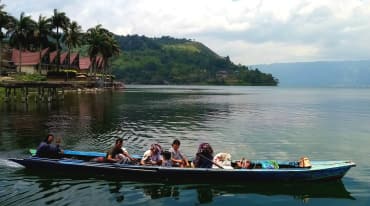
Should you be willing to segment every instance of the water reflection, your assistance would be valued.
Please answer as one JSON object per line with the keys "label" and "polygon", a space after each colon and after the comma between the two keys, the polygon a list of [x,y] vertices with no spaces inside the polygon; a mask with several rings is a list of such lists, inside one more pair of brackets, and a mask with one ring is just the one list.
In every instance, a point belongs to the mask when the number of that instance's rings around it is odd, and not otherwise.
{"label": "water reflection", "polygon": [[[16,103],[8,104],[2,104],[0,108],[1,115],[0,120],[0,139],[12,138],[6,144],[0,145],[0,150],[23,148],[27,149],[31,145],[36,145],[46,134],[51,133],[61,137],[66,149],[105,151],[116,138],[120,137],[127,140],[128,149],[143,152],[153,141],[170,145],[171,140],[181,137],[185,141],[193,142],[208,138],[212,135],[203,131],[212,132],[212,128],[207,128],[207,122],[213,119],[227,117],[229,110],[229,104],[216,104],[203,95],[195,94],[161,93],[144,93],[127,91],[126,93],[118,93],[104,92],[98,95],[92,94],[67,94],[63,101],[54,101],[50,104],[30,102],[29,104]],[[189,147],[195,150],[196,146],[190,143]],[[197,135],[193,132],[198,130],[202,130]]]}
{"label": "water reflection", "polygon": [[160,185],[154,184],[152,185],[147,185],[135,186],[136,189],[142,189],[144,194],[148,196],[152,199],[156,199],[166,197],[170,197],[174,199],[179,199],[180,191],[180,189],[178,185]]}
{"label": "water reflection", "polygon": [[134,192],[136,197],[144,201],[148,198],[153,200],[162,198],[176,200],[181,200],[181,198],[186,198],[186,194],[190,192],[196,193],[193,200],[201,204],[213,202],[215,198],[222,196],[249,195],[262,195],[267,197],[283,195],[292,197],[292,199],[301,201],[306,203],[317,198],[346,199],[351,200],[355,199],[346,189],[342,181],[321,182],[311,183],[254,183],[252,182],[247,185],[203,184],[179,184],[146,183],[140,182],[123,181],[112,179],[89,179],[68,175],[59,176],[57,177],[53,174],[35,174],[34,172],[26,170],[19,170],[15,176],[23,177],[24,181],[29,182],[24,190],[36,190],[38,194],[39,198],[33,198],[33,203],[39,200],[57,202],[65,194],[73,193],[76,188],[81,193],[85,193],[93,189],[99,195],[106,195],[105,191],[109,191],[114,201],[118,203],[128,201],[132,201],[129,196]]}
{"label": "water reflection", "polygon": [[[369,198],[369,175],[368,150],[363,145],[369,145],[370,99],[369,90],[301,89],[234,87],[188,87],[172,89],[168,87],[128,89],[124,93],[78,94],[66,94],[64,101],[47,103],[11,104],[0,103],[0,151],[3,158],[28,156],[28,148],[36,147],[46,134],[50,132],[62,137],[63,148],[87,151],[106,151],[118,136],[124,138],[126,147],[132,154],[142,154],[151,143],[158,142],[165,148],[169,147],[174,138],[181,139],[181,149],[189,158],[193,157],[199,143],[205,141],[210,142],[217,152],[230,152],[233,158],[294,160],[305,154],[313,160],[350,159],[362,166],[350,171],[345,178],[352,178],[345,183],[356,198],[356,203],[367,205]],[[49,201],[59,201],[62,195],[62,205],[72,205],[77,199],[82,206],[94,203],[136,204],[151,203],[171,205],[184,201],[188,205],[203,203],[239,204],[254,198],[259,205],[271,205],[271,200],[278,201],[282,198],[289,203],[293,201],[310,201],[315,198],[314,205],[346,205],[352,197],[341,182],[310,184],[249,184],[244,186],[206,185],[185,185],[126,182],[121,180],[81,179],[62,178],[58,176],[48,177],[13,175],[13,171],[6,175],[0,167],[0,205],[26,205],[30,201],[44,205]],[[51,191],[49,196],[42,198],[47,190]],[[51,184],[35,181],[40,178]],[[318,203],[318,198],[326,199]]]}
{"label": "water reflection", "polygon": [[120,191],[122,187],[122,182],[117,181],[113,181],[108,183],[109,187],[109,192],[113,194],[114,194],[115,198],[115,199],[117,202],[121,202],[124,201],[124,197],[123,193],[120,192]]}

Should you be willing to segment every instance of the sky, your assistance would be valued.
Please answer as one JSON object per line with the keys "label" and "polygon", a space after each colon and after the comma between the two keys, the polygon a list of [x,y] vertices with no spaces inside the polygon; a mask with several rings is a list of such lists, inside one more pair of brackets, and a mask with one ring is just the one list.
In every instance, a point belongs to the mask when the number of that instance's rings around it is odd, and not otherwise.
{"label": "sky", "polygon": [[289,62],[348,60],[365,60],[370,59],[370,0],[102,0],[65,0],[61,1],[51,0],[1,0],[6,6],[5,10],[14,16],[18,17],[22,11],[36,19],[41,14],[45,16],[51,16],[54,8],[64,12],[73,20],[77,21],[85,30],[98,24],[119,35],[137,34],[152,37],[170,36],[178,38],[186,38],[201,42],[222,56],[229,56],[234,63],[247,65]]}

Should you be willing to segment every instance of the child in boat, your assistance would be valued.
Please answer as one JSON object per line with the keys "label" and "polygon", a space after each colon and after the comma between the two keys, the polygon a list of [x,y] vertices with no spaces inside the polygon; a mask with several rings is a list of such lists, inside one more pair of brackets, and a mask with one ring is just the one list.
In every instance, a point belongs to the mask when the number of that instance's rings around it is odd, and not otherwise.
{"label": "child in boat", "polygon": [[63,152],[62,148],[61,150],[59,145],[61,140],[62,139],[58,138],[56,139],[56,143],[54,146],[52,143],[54,140],[54,135],[50,134],[48,134],[46,138],[40,143],[37,149],[36,154],[37,157],[52,158],[60,158],[63,153]]}
{"label": "child in boat", "polygon": [[162,153],[163,159],[162,166],[167,167],[172,167],[171,156],[171,152],[167,151],[165,151]]}
{"label": "child in boat", "polygon": [[140,164],[145,165],[162,165],[163,158],[161,154],[162,152],[162,147],[158,144],[152,144],[149,150],[146,151],[143,156],[140,162]]}
{"label": "child in boat", "polygon": [[178,167],[189,167],[189,163],[187,158],[181,153],[179,148],[180,146],[180,141],[177,139],[175,139],[172,144],[172,146],[169,151],[171,154],[172,167],[173,166]]}

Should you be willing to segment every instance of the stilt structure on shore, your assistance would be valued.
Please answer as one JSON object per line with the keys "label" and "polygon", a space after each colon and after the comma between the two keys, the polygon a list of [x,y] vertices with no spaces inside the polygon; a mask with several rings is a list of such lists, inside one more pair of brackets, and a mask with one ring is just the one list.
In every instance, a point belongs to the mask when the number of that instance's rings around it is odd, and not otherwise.
{"label": "stilt structure on shore", "polygon": [[[51,81],[43,82],[25,82],[9,81],[7,82],[0,82],[0,88],[5,88],[5,102],[9,102],[17,99],[17,94],[21,94],[21,102],[27,103],[30,99],[30,91],[31,89],[36,93],[35,98],[35,102],[50,102],[54,100],[64,100],[64,95],[65,89],[91,88],[97,88],[97,82],[93,81],[73,82],[49,82]],[[103,85],[107,88],[113,88],[111,89],[120,88],[122,83],[116,82],[110,82]]]}

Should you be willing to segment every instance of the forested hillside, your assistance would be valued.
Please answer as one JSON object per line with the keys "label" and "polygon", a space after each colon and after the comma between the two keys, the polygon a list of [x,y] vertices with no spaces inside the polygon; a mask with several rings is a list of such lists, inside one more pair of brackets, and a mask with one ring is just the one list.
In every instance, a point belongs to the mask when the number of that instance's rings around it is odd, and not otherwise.
{"label": "forested hillside", "polygon": [[117,78],[122,80],[126,83],[151,84],[209,84],[232,85],[277,85],[278,81],[270,74],[261,73],[258,69],[251,70],[244,66],[235,64],[231,62],[229,57],[221,57],[205,46],[201,43],[185,39],[176,39],[171,37],[151,38],[143,36],[134,35],[130,36],[115,36],[122,50],[120,55],[113,59],[113,73]]}

